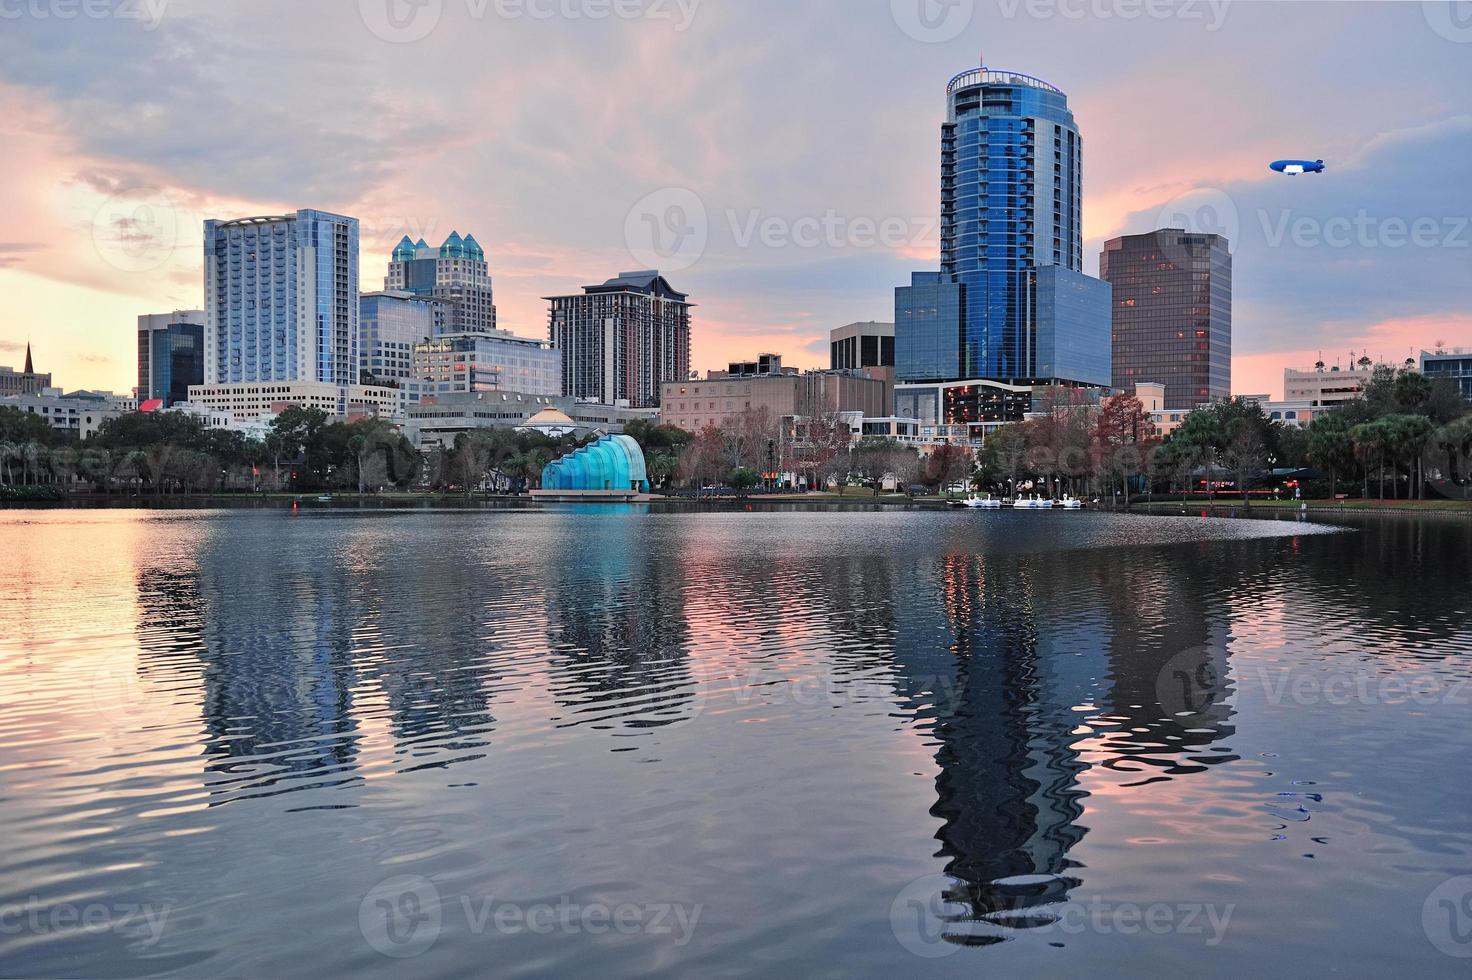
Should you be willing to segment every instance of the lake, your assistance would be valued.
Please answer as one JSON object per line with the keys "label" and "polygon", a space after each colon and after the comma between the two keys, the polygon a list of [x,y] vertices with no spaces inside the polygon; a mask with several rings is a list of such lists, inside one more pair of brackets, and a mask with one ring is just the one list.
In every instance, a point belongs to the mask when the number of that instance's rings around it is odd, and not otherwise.
{"label": "lake", "polygon": [[538,510],[68,510],[0,512],[7,581],[0,599],[0,976],[533,976],[1105,976],[1467,975],[1472,958],[1472,522],[1450,518],[1345,516],[1332,524],[1187,516],[811,509],[701,512],[567,507]]}

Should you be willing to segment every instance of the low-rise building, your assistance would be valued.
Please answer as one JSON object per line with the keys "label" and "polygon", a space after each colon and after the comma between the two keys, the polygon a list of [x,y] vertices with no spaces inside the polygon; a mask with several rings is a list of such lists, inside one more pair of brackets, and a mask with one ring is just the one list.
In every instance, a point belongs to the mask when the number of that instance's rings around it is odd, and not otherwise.
{"label": "low-rise building", "polygon": [[635,420],[655,421],[658,410],[629,408],[578,401],[573,398],[508,391],[488,392],[460,392],[429,396],[405,408],[405,427],[409,436],[421,449],[451,446],[459,434],[479,429],[497,427],[539,432],[554,439],[569,433],[578,436],[622,433],[626,425]]}
{"label": "low-rise building", "polygon": [[204,426],[211,429],[239,432],[251,439],[262,441],[271,433],[271,424],[277,416],[271,413],[252,416],[236,416],[226,411],[211,408],[190,402],[180,402],[164,410],[189,414],[199,418]]}
{"label": "low-rise building", "polygon": [[275,415],[288,406],[319,409],[336,418],[351,418],[372,415],[398,422],[403,419],[404,395],[401,390],[390,387],[355,385],[338,385],[330,382],[268,381],[264,382],[212,384],[191,386],[188,400],[195,405],[228,413],[236,418],[250,418],[266,415]]}
{"label": "low-rise building", "polygon": [[903,383],[895,385],[893,415],[917,420],[932,440],[959,441],[954,437],[958,431],[967,433],[963,441],[978,445],[983,442],[987,433],[1004,425],[1023,421],[1039,408],[1039,387],[981,379],[949,382]]}
{"label": "low-rise building", "polygon": [[[1270,421],[1297,428],[1307,427],[1316,417],[1332,410],[1333,406],[1314,405],[1311,399],[1293,399],[1275,400],[1265,393],[1240,396],[1246,401],[1259,405]],[[1152,421],[1157,435],[1164,437],[1171,435],[1182,423],[1190,410],[1165,407],[1165,387],[1163,383],[1136,383],[1135,392]],[[1206,402],[1196,408],[1209,408],[1212,403]]]}
{"label": "low-rise building", "polygon": [[887,415],[884,383],[861,370],[799,372],[781,367],[780,358],[765,354],[771,370],[765,374],[711,372],[704,380],[668,382],[661,389],[659,421],[694,433],[710,425],[717,427],[749,410],[766,410],[775,418],[856,412],[864,416],[881,417]]}
{"label": "low-rise building", "polygon": [[136,402],[133,398],[106,392],[80,390],[64,394],[61,389],[49,387],[39,391],[0,398],[0,404],[43,417],[54,429],[85,439],[94,434],[104,421],[135,410]]}
{"label": "low-rise building", "polygon": [[1296,428],[1306,428],[1315,417],[1331,411],[1333,407],[1317,406],[1307,399],[1293,399],[1275,400],[1266,394],[1250,394],[1242,397],[1245,402],[1258,404],[1270,421]]}

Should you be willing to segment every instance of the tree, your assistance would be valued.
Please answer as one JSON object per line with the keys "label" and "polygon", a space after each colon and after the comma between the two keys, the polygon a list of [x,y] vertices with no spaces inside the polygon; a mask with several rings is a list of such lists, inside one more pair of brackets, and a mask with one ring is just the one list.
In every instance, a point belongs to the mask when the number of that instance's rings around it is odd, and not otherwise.
{"label": "tree", "polygon": [[720,429],[713,424],[707,424],[684,449],[681,455],[678,470],[680,475],[688,481],[694,481],[698,496],[704,487],[714,482],[721,470],[724,445],[724,439]]}
{"label": "tree", "polygon": [[1472,499],[1472,414],[1468,414],[1437,430],[1428,439],[1422,458],[1429,471],[1427,475],[1437,490],[1447,497],[1457,496],[1464,500]]}
{"label": "tree", "polygon": [[1387,443],[1390,434],[1382,419],[1355,426],[1350,432],[1356,457],[1364,468],[1365,476],[1364,497],[1369,498],[1369,467],[1374,463],[1379,469],[1380,492],[1379,499],[1384,500],[1384,466]]}
{"label": "tree", "polygon": [[1097,472],[1113,486],[1116,480],[1122,485],[1126,508],[1130,507],[1130,482],[1145,471],[1156,444],[1153,422],[1139,399],[1132,395],[1120,395],[1101,401],[1094,437]]}
{"label": "tree", "polygon": [[1261,428],[1248,417],[1237,417],[1230,420],[1224,427],[1227,437],[1223,452],[1223,461],[1235,478],[1245,506],[1250,506],[1249,492],[1251,481],[1268,463],[1269,454]]}
{"label": "tree", "polygon": [[726,479],[727,485],[738,491],[742,497],[746,496],[748,491],[759,484],[761,479],[759,473],[747,467],[737,467],[730,472]]}
{"label": "tree", "polygon": [[997,428],[988,436],[983,448],[983,455],[987,461],[983,463],[983,468],[995,469],[1000,478],[1005,475],[1009,491],[1015,495],[1016,485],[1028,455],[1034,427],[1031,423],[1014,423]]}
{"label": "tree", "polygon": [[1382,423],[1386,426],[1387,446],[1393,463],[1397,468],[1404,467],[1407,477],[1407,499],[1422,497],[1421,461],[1424,448],[1433,431],[1431,420],[1421,415],[1397,414],[1383,418]]}
{"label": "tree", "polygon": [[1329,473],[1331,486],[1331,496],[1337,497],[1338,477],[1352,473],[1356,460],[1355,450],[1348,413],[1340,411],[1332,411],[1317,416],[1310,422],[1308,444],[1308,460],[1317,467]]}
{"label": "tree", "polygon": [[908,497],[910,489],[920,473],[921,463],[920,455],[914,448],[894,443],[888,455],[885,471],[892,474],[897,484]]}
{"label": "tree", "polygon": [[322,409],[287,406],[272,422],[270,428],[278,440],[280,459],[299,463],[299,479],[305,475],[313,486],[325,485],[327,472],[330,465],[323,443],[323,434],[331,418]]}
{"label": "tree", "polygon": [[928,475],[927,482],[935,483],[948,494],[951,485],[969,476],[974,467],[974,457],[970,447],[947,443],[935,448],[928,458],[926,468]]}

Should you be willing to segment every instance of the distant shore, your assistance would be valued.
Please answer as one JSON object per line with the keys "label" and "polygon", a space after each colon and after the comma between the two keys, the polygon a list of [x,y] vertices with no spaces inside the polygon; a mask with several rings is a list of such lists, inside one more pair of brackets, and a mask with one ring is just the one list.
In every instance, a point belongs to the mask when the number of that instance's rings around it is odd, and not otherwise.
{"label": "distant shore", "polygon": [[[536,510],[545,505],[527,496],[479,494],[471,496],[425,492],[391,492],[363,494],[351,492],[332,494],[328,501],[313,493],[123,495],[77,494],[57,501],[0,503],[0,510],[111,509],[186,509],[241,508],[319,510],[346,509],[487,509]],[[1284,513],[1420,515],[1472,519],[1472,502],[1445,500],[1412,501],[1346,500],[1253,500],[1249,506],[1237,497],[1218,496],[1210,500],[1202,497],[1136,500],[1126,509],[1121,501],[1105,500],[1090,509],[1117,512],[1157,513],[1202,512],[1242,515],[1258,512],[1276,516]],[[831,492],[704,496],[700,497],[656,496],[648,505],[659,509],[829,506],[864,508],[903,507],[940,510],[959,497],[905,495],[854,490],[847,493]]]}

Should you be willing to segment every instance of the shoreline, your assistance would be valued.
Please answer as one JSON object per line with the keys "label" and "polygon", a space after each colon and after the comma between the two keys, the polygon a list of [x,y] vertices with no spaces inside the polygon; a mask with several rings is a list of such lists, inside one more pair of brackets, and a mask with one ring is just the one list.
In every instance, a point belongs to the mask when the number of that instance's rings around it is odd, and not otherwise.
{"label": "shoreline", "polygon": [[[547,505],[529,496],[459,495],[410,492],[359,495],[352,493],[337,495],[330,501],[319,501],[316,494],[209,494],[146,496],[75,495],[59,501],[11,502],[0,504],[0,510],[111,510],[292,509],[320,511],[343,510],[538,510]],[[1472,519],[1472,503],[1447,500],[1425,501],[1253,501],[1249,507],[1239,500],[1189,498],[1172,500],[1135,501],[1127,508],[1106,502],[1086,509],[1109,513],[1160,513],[1205,511],[1214,516],[1280,516],[1284,514],[1429,516]],[[657,496],[641,504],[660,509],[719,510],[746,508],[821,507],[839,509],[897,509],[948,510],[951,498],[931,496],[813,493],[691,498]]]}

